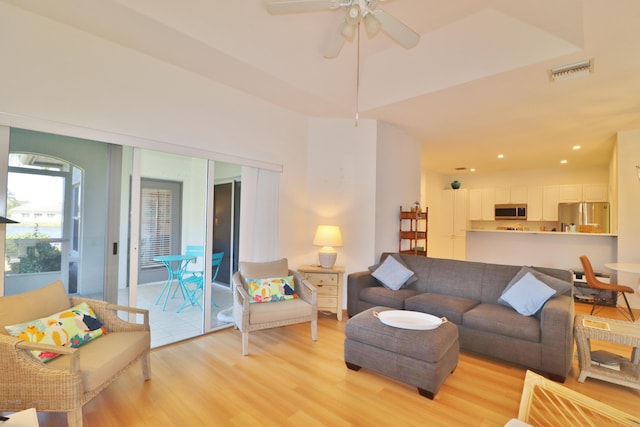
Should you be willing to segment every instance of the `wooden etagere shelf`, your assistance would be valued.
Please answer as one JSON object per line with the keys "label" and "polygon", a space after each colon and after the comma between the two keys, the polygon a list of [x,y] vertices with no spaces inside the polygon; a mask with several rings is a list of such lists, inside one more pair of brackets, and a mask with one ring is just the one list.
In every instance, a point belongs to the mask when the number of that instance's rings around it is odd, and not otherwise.
{"label": "wooden etagere shelf", "polygon": [[399,252],[416,255],[427,256],[428,238],[428,207],[424,210],[413,210],[407,211],[403,210],[401,205],[400,210],[399,233]]}

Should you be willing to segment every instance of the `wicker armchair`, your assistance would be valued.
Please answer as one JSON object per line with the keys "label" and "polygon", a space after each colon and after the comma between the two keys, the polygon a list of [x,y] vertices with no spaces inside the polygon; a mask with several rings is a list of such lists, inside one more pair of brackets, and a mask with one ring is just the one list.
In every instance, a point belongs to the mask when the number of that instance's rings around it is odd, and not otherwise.
{"label": "wicker armchair", "polygon": [[[137,361],[141,361],[144,380],[150,379],[150,332],[148,310],[113,305],[103,301],[75,297],[69,298],[61,282],[55,282],[36,290],[17,295],[0,297],[0,411],[18,411],[33,407],[38,411],[53,412],[67,412],[68,426],[83,426],[82,406],[114,381],[126,369]],[[27,342],[7,334],[4,326],[25,322],[50,315],[76,305],[86,301],[107,330],[107,334],[78,348],[74,348]],[[46,363],[39,362],[30,354],[30,350],[48,350],[62,355]],[[143,323],[131,323],[118,318],[117,310],[142,315]]]}
{"label": "wicker armchair", "polygon": [[[242,355],[248,355],[249,332],[310,321],[313,342],[317,340],[317,290],[297,272],[288,269],[287,258],[276,261],[263,263],[239,262],[239,271],[233,275],[233,315],[236,326],[242,332]],[[269,278],[289,276],[294,276],[294,291],[298,295],[297,299],[267,303],[251,304],[244,278]]]}
{"label": "wicker armchair", "polygon": [[527,370],[519,409],[518,420],[537,427],[574,426],[578,427],[587,426],[640,426],[640,418],[617,409],[547,379]]}

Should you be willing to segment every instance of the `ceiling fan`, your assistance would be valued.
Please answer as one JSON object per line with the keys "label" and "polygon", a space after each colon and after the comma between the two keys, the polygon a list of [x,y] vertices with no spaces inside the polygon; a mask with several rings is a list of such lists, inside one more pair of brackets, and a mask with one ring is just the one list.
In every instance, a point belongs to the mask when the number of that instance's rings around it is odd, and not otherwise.
{"label": "ceiling fan", "polygon": [[332,36],[324,51],[324,58],[335,58],[340,52],[346,40],[352,41],[362,22],[370,38],[383,31],[399,44],[408,49],[413,47],[420,41],[420,35],[388,13],[376,7],[379,0],[283,0],[270,2],[266,9],[272,14],[279,14],[334,10],[342,8],[346,16],[341,22],[337,32]]}

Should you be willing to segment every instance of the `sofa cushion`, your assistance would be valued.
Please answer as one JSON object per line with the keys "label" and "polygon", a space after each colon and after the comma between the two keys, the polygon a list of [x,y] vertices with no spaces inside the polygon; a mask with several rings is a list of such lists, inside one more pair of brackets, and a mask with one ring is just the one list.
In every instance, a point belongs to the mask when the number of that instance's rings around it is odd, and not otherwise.
{"label": "sofa cushion", "polygon": [[446,259],[434,259],[426,271],[415,270],[421,280],[416,284],[420,287],[420,282],[426,279],[426,285],[422,291],[455,296],[476,300],[480,300],[482,286],[481,285],[485,264],[474,262]]}
{"label": "sofa cushion", "polygon": [[[91,391],[109,382],[114,373],[119,372],[135,359],[134,355],[142,355],[150,346],[150,334],[147,330],[138,332],[115,332],[105,335],[99,339],[77,349],[80,353],[80,367],[84,392]],[[68,370],[71,355],[64,355],[49,362],[48,365],[62,369]]]}
{"label": "sofa cushion", "polygon": [[418,277],[413,271],[407,264],[403,258],[400,253],[393,253],[391,254],[387,253],[383,253],[381,256],[380,263],[369,266],[368,270],[372,273],[379,268],[381,264],[385,261],[388,256],[393,257],[397,261],[404,267],[412,271],[413,274],[404,282],[403,286],[407,286],[417,281]]}
{"label": "sofa cushion", "polygon": [[555,290],[545,284],[536,278],[531,272],[526,272],[519,280],[507,287],[498,301],[501,304],[506,305],[511,307],[519,313],[525,316],[529,316],[533,315],[543,306],[545,302],[555,294]]}
{"label": "sofa cushion", "polygon": [[375,287],[368,287],[361,290],[359,296],[361,300],[370,304],[375,305],[384,306],[396,309],[403,309],[405,300],[419,293],[413,289],[405,289],[405,288],[394,291],[381,286],[377,286]]}
{"label": "sofa cushion", "polygon": [[555,290],[555,295],[570,295],[573,290],[573,285],[568,282],[548,275],[535,269],[535,268],[527,266],[523,266],[517,274],[513,278],[505,289],[506,290],[512,286],[528,273],[530,273],[537,279],[544,283],[548,286]]}
{"label": "sofa cushion", "polygon": [[424,293],[405,299],[405,309],[427,313],[439,317],[445,317],[456,324],[462,324],[463,313],[478,305],[478,301],[466,298],[452,296],[432,293]]}
{"label": "sofa cushion", "polygon": [[522,316],[509,307],[497,304],[479,304],[463,314],[463,319],[462,324],[467,328],[529,341],[539,343],[541,339],[540,321],[534,317],[530,316]]}
{"label": "sofa cushion", "polygon": [[375,278],[387,288],[395,291],[401,288],[409,278],[415,274],[404,265],[392,256],[388,256],[371,274]]}
{"label": "sofa cushion", "polygon": [[7,334],[5,326],[21,323],[46,316],[67,309],[72,306],[66,291],[61,281],[57,281],[34,290],[15,295],[0,297],[0,333]]}

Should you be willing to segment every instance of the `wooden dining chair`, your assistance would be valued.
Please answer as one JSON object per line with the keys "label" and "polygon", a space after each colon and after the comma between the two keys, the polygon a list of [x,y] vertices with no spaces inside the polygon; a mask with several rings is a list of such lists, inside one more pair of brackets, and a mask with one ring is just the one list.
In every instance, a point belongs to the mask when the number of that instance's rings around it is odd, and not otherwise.
{"label": "wooden dining chair", "polygon": [[622,285],[605,283],[597,279],[590,261],[587,256],[580,256],[580,257],[588,287],[598,292],[594,297],[593,306],[591,312],[591,316],[596,312],[596,308],[599,300],[602,300],[600,296],[604,292],[614,292],[619,297],[621,294],[626,305],[627,312],[621,311],[633,322],[635,322],[635,317],[627,299],[626,294],[632,294],[635,292],[631,287]]}

